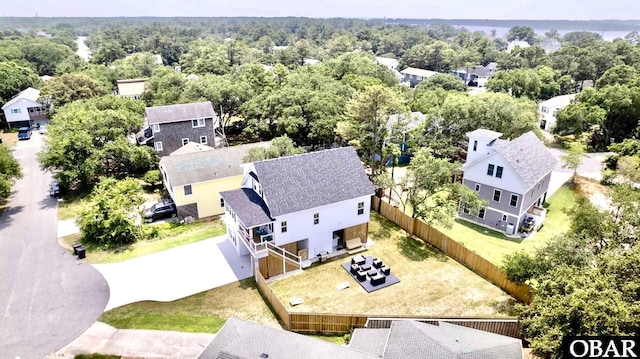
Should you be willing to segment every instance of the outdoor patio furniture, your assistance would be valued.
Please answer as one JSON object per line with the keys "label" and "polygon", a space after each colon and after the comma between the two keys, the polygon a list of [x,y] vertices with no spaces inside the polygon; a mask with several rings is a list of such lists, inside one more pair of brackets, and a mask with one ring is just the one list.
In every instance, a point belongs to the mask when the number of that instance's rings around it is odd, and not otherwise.
{"label": "outdoor patio furniture", "polygon": [[383,265],[380,269],[382,274],[387,275],[391,274],[390,273],[390,267],[386,266],[388,265]]}
{"label": "outdoor patio furniture", "polygon": [[361,270],[366,271],[368,271],[372,269],[372,266],[369,264],[364,264],[360,266]]}
{"label": "outdoor patio furniture", "polygon": [[359,270],[360,272],[360,266],[356,264],[352,264],[351,267],[350,271],[352,274],[356,274]]}
{"label": "outdoor patio furniture", "polygon": [[366,275],[367,273],[363,271],[360,271],[356,273],[356,277],[359,282],[364,282],[366,279]]}
{"label": "outdoor patio furniture", "polygon": [[367,274],[370,277],[372,277],[378,274],[378,271],[376,269],[372,269],[368,271]]}
{"label": "outdoor patio furniture", "polygon": [[374,268],[378,268],[382,267],[383,263],[382,260],[376,258],[376,259],[373,260],[373,266]]}
{"label": "outdoor patio furniture", "polygon": [[351,263],[354,264],[362,265],[363,264],[367,261],[365,259],[362,255],[358,255],[353,257]]}
{"label": "outdoor patio furniture", "polygon": [[375,276],[371,277],[370,281],[371,285],[376,286],[385,283],[386,278],[387,277],[382,274],[378,273]]}

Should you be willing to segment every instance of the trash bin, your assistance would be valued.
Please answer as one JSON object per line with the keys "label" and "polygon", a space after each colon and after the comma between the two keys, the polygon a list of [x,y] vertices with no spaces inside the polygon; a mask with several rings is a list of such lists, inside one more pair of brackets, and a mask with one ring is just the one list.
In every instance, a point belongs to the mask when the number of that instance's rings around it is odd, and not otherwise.
{"label": "trash bin", "polygon": [[86,256],[86,248],[83,246],[81,246],[77,248],[77,253],[78,259],[84,259]]}
{"label": "trash bin", "polygon": [[78,255],[78,248],[83,246],[82,245],[81,243],[75,243],[72,245],[73,249],[73,253],[74,255]]}

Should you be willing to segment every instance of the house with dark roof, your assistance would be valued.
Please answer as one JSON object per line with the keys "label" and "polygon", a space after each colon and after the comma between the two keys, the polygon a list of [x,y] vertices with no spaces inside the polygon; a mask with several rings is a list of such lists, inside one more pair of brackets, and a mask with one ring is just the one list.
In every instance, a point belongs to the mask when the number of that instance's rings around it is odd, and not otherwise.
{"label": "house with dark roof", "polygon": [[204,102],[150,107],[145,108],[145,126],[136,136],[138,143],[153,146],[160,156],[166,156],[188,143],[193,142],[217,148],[221,144],[220,123],[210,101]]}
{"label": "house with dark roof", "polygon": [[48,116],[44,105],[38,102],[40,95],[40,91],[37,89],[29,87],[16,95],[2,106],[8,126],[11,128],[26,127],[34,125],[37,123],[44,124],[48,123]]}
{"label": "house with dark roof", "polygon": [[415,358],[452,359],[464,358],[483,359],[522,359],[523,355],[521,340],[444,322],[434,325],[411,320],[399,320],[393,321],[390,328],[382,329],[371,329],[367,328],[355,329],[348,346],[340,346],[307,336],[265,326],[236,318],[230,318],[200,355],[200,359],[214,359],[227,358],[231,359],[268,358],[288,359],[309,358],[356,359],[360,358],[395,359]]}
{"label": "house with dark roof", "polygon": [[220,193],[225,205],[225,221],[229,238],[240,255],[252,255],[257,266],[260,259],[268,257],[270,252],[276,252],[289,259],[291,265],[300,267],[312,261],[322,260],[345,249],[347,241],[359,238],[362,243],[366,241],[368,230],[370,199],[374,192],[354,147],[345,147],[255,162],[247,166],[242,188]]}
{"label": "house with dark roof", "polygon": [[494,61],[485,66],[483,65],[472,66],[466,67],[462,67],[454,71],[453,70],[453,74],[459,77],[466,84],[471,86],[484,87],[493,74],[497,71],[497,65]]}
{"label": "house with dark roof", "polygon": [[548,149],[533,132],[528,132],[513,140],[501,140],[501,133],[483,129],[479,129],[466,134],[469,140],[466,162],[463,166],[463,184],[477,192],[479,198],[487,201],[487,207],[473,213],[462,204],[459,213],[461,218],[513,235],[528,218],[534,219],[536,228],[540,226],[547,212],[542,206],[546,200],[551,174],[558,162]]}
{"label": "house with dark roof", "polygon": [[249,149],[256,147],[267,147],[270,142],[262,142],[229,147],[216,148],[193,142],[191,142],[168,155],[161,158],[159,166],[165,187],[169,195],[176,205],[180,218],[190,216],[196,219],[217,216],[224,214],[224,209],[219,192],[240,188],[244,177],[242,165]]}

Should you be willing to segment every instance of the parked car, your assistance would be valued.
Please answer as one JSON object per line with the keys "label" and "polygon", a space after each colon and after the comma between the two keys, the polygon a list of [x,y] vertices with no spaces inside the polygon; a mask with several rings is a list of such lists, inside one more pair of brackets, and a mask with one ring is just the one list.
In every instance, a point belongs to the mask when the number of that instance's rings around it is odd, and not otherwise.
{"label": "parked car", "polygon": [[42,134],[46,133],[47,129],[47,125],[41,125],[39,128],[39,133]]}
{"label": "parked car", "polygon": [[18,140],[27,140],[31,138],[31,133],[32,135],[31,129],[28,127],[20,127],[18,131]]}
{"label": "parked car", "polygon": [[53,181],[50,185],[49,192],[51,197],[56,197],[56,198],[60,196],[60,189],[59,184],[57,181]]}
{"label": "parked car", "polygon": [[177,215],[177,209],[173,201],[167,199],[163,199],[153,205],[149,208],[145,210],[144,215],[146,222],[152,222],[158,219],[176,217]]}

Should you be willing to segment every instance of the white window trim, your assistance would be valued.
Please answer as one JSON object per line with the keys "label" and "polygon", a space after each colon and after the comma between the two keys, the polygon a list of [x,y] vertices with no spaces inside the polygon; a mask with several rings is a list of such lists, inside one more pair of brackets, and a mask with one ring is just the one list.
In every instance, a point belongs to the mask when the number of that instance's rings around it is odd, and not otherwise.
{"label": "white window trim", "polygon": [[[508,204],[512,207],[517,208],[519,203],[519,195],[513,194],[512,194],[510,198],[510,203]],[[511,199],[515,196],[516,198],[516,205],[511,205]]]}
{"label": "white window trim", "polygon": [[[209,143],[207,141],[207,136],[200,136],[200,144],[205,144]],[[204,142],[203,140],[204,138]]]}
{"label": "white window trim", "polygon": [[160,128],[159,124],[152,124],[152,132],[154,133],[158,133],[160,132]]}
{"label": "white window trim", "polygon": [[163,146],[161,141],[157,141],[159,142],[154,142],[154,147],[156,150],[157,151],[163,151]]}
{"label": "white window trim", "polygon": [[[184,196],[188,196],[193,195],[193,189],[192,185],[184,185],[183,188],[183,194]],[[188,187],[190,188],[190,192],[189,194],[185,193],[187,192],[186,189]]]}
{"label": "white window trim", "polygon": [[[182,138],[182,146],[183,146],[187,145],[190,141],[189,138]],[[186,144],[185,142],[186,139]]]}
{"label": "white window trim", "polygon": [[477,183],[475,185],[475,190],[476,192],[480,192],[481,188],[481,184]]}
{"label": "white window trim", "polygon": [[287,221],[281,221],[281,233],[286,233],[288,230],[288,225]]}
{"label": "white window trim", "polygon": [[319,223],[319,213],[314,213],[313,220],[314,225],[320,224]]}
{"label": "white window trim", "polygon": [[[199,118],[197,119],[192,119],[192,128],[206,127],[205,126],[206,122],[204,118]],[[194,121],[196,121],[196,125],[194,125]]]}
{"label": "white window trim", "polygon": [[504,222],[508,221],[508,216],[507,214],[503,214],[502,217],[502,221]]}
{"label": "white window trim", "polygon": [[361,215],[364,214],[364,202],[359,202],[357,206],[357,215]]}
{"label": "white window trim", "polygon": [[[499,203],[500,203],[501,199],[501,197],[502,191],[500,190],[494,189],[493,195],[492,197],[492,201]],[[495,197],[497,191],[499,193],[498,195],[498,199],[496,202]]]}
{"label": "white window trim", "polygon": [[[495,177],[498,178],[502,178],[504,174],[504,167],[502,166],[496,166],[495,171]],[[498,177],[498,173],[500,168],[500,177]]]}

